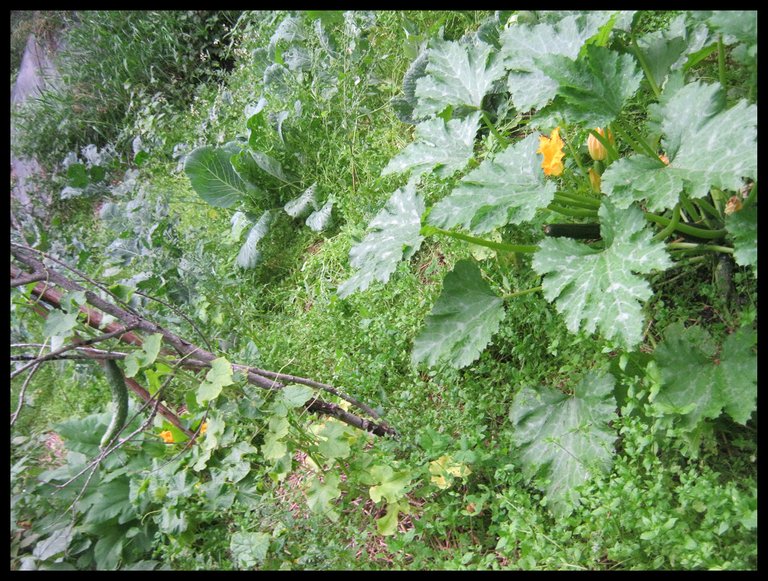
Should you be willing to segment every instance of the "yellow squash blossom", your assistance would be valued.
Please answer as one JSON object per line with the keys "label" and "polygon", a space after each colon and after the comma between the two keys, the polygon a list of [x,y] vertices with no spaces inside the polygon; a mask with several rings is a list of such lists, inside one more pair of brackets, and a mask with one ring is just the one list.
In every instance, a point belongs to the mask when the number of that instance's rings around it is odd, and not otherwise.
{"label": "yellow squash blossom", "polygon": [[[591,133],[590,133],[587,139],[587,146],[590,156],[593,160],[600,161],[604,160],[607,156],[607,150],[603,144]],[[605,137],[612,145],[615,144],[615,137],[611,131],[599,127],[594,129],[601,137]]]}
{"label": "yellow squash blossom", "polygon": [[204,435],[206,433],[207,427],[207,422],[203,422],[200,428],[200,435]]}
{"label": "yellow squash blossom", "polygon": [[163,431],[159,434],[162,439],[163,439],[165,443],[173,443],[174,441],[173,435],[171,431],[165,430],[167,431]]}
{"label": "yellow squash blossom", "polygon": [[544,171],[545,175],[558,176],[562,174],[564,167],[562,160],[564,156],[563,150],[564,144],[559,135],[559,126],[551,132],[550,137],[540,136],[540,145],[536,152],[543,155],[542,167]]}

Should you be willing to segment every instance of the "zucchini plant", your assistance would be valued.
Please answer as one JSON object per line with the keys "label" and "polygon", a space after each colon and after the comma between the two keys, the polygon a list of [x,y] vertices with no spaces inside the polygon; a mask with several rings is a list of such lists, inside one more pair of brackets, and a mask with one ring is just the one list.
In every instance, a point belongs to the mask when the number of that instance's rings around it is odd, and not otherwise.
{"label": "zucchini plant", "polygon": [[[403,95],[394,102],[400,120],[415,124],[414,140],[388,162],[381,174],[404,174],[408,184],[396,190],[370,224],[366,236],[350,250],[351,277],[337,288],[341,299],[368,289],[375,280],[386,284],[401,261],[410,259],[428,236],[447,236],[508,253],[532,255],[531,265],[542,284],[505,295],[493,289],[473,259],[459,260],[443,281],[442,291],[413,343],[412,364],[463,368],[473,363],[492,340],[506,314],[504,303],[526,293],[540,291],[561,315],[569,332],[599,333],[611,349],[630,354],[642,345],[646,320],[642,306],[654,295],[647,277],[707,253],[724,253],[756,275],[757,107],[746,99],[731,99],[722,66],[718,83],[691,78],[694,65],[732,44],[731,57],[750,71],[756,66],[756,12],[685,13],[673,18],[666,30],[636,37],[633,11],[543,12],[485,26],[457,41],[434,38],[415,60],[403,80]],[[566,493],[596,470],[609,468],[613,438],[608,427],[615,408],[613,376],[604,372],[581,382],[570,395],[544,395],[536,388],[524,388],[510,413],[525,467],[542,478],[556,508],[567,511],[573,504]],[[732,360],[738,359],[729,346],[736,341],[747,350],[744,373],[716,388],[708,418],[724,412],[744,424],[755,408],[754,331],[746,328],[724,348]],[[662,387],[675,400],[674,410],[693,427],[702,416],[694,402],[708,387],[699,375],[682,385],[677,374],[662,373]],[[516,228],[555,216],[573,223],[546,225],[545,235],[537,244],[518,244]],[[451,193],[427,207],[435,178],[448,182]],[[659,366],[674,366],[672,355],[659,355]],[[645,112],[633,105],[651,100]],[[669,341],[677,341],[681,333],[672,330]]]}

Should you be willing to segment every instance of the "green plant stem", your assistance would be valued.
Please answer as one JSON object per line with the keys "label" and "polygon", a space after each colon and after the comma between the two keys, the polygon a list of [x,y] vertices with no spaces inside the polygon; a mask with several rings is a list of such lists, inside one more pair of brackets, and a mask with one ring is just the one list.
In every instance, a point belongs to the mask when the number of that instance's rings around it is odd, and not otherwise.
{"label": "green plant stem", "polygon": [[719,81],[724,92],[724,94],[727,94],[727,82],[726,78],[725,57],[725,47],[723,42],[722,33],[718,37],[718,42],[717,46],[718,50],[718,65]]}
{"label": "green plant stem", "polygon": [[588,169],[584,168],[574,150],[569,140],[565,140],[565,144],[568,149],[571,156],[574,160],[580,170],[588,180]]}
{"label": "green plant stem", "polygon": [[509,145],[509,140],[500,134],[498,130],[488,116],[487,112],[481,109],[481,115],[484,122],[490,131],[499,141],[503,146]]}
{"label": "green plant stem", "polygon": [[597,207],[592,203],[580,200],[574,199],[568,196],[556,193],[554,197],[554,201],[560,203],[565,204],[569,204],[578,208],[582,208],[587,209],[594,210],[600,206],[598,205]]}
{"label": "green plant stem", "polygon": [[693,204],[687,195],[683,194],[680,198],[680,202],[683,208],[693,221],[697,223],[702,221],[703,219],[697,208]]}
{"label": "green plant stem", "polygon": [[678,226],[680,218],[680,205],[679,203],[675,205],[673,211],[672,218],[669,223],[659,232],[651,239],[654,241],[660,241],[664,240],[672,234]]}
{"label": "green plant stem", "polygon": [[573,217],[583,217],[598,218],[598,213],[596,209],[569,208],[552,202],[547,208],[563,215]]}
{"label": "green plant stem", "polygon": [[538,286],[532,288],[502,295],[501,299],[505,300],[543,290],[543,286]]}
{"label": "green plant stem", "polygon": [[566,198],[575,202],[579,202],[584,204],[588,204],[592,207],[598,209],[601,204],[601,200],[591,197],[582,195],[576,192],[566,191],[560,191],[555,194],[557,195]]}
{"label": "green plant stem", "polygon": [[733,248],[718,245],[681,242],[674,242],[666,245],[666,248],[670,250],[693,251],[710,251],[731,254],[734,252]]}
{"label": "green plant stem", "polygon": [[625,127],[617,121],[614,122],[614,129],[618,135],[628,142],[633,149],[640,154],[647,155],[657,161],[661,167],[665,166],[664,162],[660,160],[658,155],[652,147],[646,143],[642,137],[636,135],[634,131],[629,126]]}
{"label": "green plant stem", "polygon": [[456,232],[446,230],[429,225],[424,225],[420,231],[421,235],[426,236],[437,234],[442,234],[460,240],[481,246],[487,247],[502,252],[519,253],[533,253],[538,251],[539,247],[534,245],[515,245],[497,242],[474,237]]}
{"label": "green plant stem", "polygon": [[653,92],[657,99],[661,96],[661,92],[654,79],[644,55],[643,54],[638,45],[636,39],[633,34],[632,41],[632,49],[640,64],[645,74],[645,76]]}
{"label": "green plant stem", "polygon": [[[619,158],[618,152],[613,144],[607,137],[600,134],[594,129],[590,130],[590,134],[594,136],[606,149],[607,153],[606,165],[608,165],[614,161]],[[609,127],[609,131],[614,132],[610,129]]]}
{"label": "green plant stem", "polygon": [[721,220],[722,216],[712,204],[702,198],[697,198],[694,203],[701,209],[706,213],[716,220]]}
{"label": "green plant stem", "polygon": [[[727,234],[726,230],[722,229],[716,230],[712,230],[695,227],[684,224],[678,224],[675,229],[675,231],[702,239],[710,240],[714,240],[722,238]],[[668,226],[671,221],[670,219],[647,212],[644,215],[647,220],[654,222],[663,226]]]}

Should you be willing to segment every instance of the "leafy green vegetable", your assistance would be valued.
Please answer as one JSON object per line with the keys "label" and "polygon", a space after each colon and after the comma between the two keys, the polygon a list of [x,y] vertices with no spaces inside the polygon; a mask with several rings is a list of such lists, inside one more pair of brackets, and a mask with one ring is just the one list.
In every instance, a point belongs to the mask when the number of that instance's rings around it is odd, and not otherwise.
{"label": "leafy green vegetable", "polygon": [[261,257],[261,253],[257,246],[260,241],[266,236],[272,221],[272,215],[271,211],[267,210],[262,215],[254,226],[250,230],[245,242],[242,246],[236,259],[236,264],[242,268],[247,269],[254,268],[259,262]]}
{"label": "leafy green vegetable", "polygon": [[313,210],[317,210],[316,189],[316,183],[313,183],[297,198],[285,204],[284,209],[287,214],[293,218],[305,217]]}
{"label": "leafy green vegetable", "polygon": [[454,172],[463,168],[472,156],[474,141],[479,125],[480,113],[476,112],[463,119],[452,119],[446,123],[441,117],[425,121],[416,126],[415,140],[392,159],[382,171],[382,175],[410,171],[412,176],[431,171],[442,177],[448,177]]}
{"label": "leafy green vegetable", "polygon": [[479,269],[473,261],[463,260],[456,264],[452,272],[445,277],[441,294],[427,318],[421,332],[414,341],[412,360],[415,365],[423,361],[432,367],[443,360],[456,368],[466,367],[476,359],[489,342],[505,315],[502,299],[495,295],[483,278]]}
{"label": "leafy green vegetable", "polygon": [[191,152],[186,158],[184,164],[184,170],[189,179],[194,190],[202,199],[213,206],[222,207],[230,207],[248,194],[253,189],[240,176],[234,169],[230,160],[231,154],[227,149],[208,146],[202,146]]}
{"label": "leafy green vegetable", "polygon": [[[665,100],[662,112],[661,128],[665,135],[662,144],[670,161],[669,166],[662,166],[651,159],[637,156],[622,159],[608,167],[602,177],[603,190],[619,208],[625,208],[634,201],[647,200],[648,209],[654,211],[670,208],[677,203],[680,192],[685,189],[691,197],[700,198],[706,196],[712,186],[727,190],[738,191],[745,177],[756,178],[757,172],[757,107],[742,100],[726,111],[724,95],[718,84],[708,85],[696,82],[686,85]],[[690,103],[696,103],[698,107],[692,108]]]}
{"label": "leafy green vegetable", "polygon": [[585,48],[586,57],[575,61],[560,55],[551,55],[539,60],[541,70],[558,83],[557,92],[558,97],[552,105],[569,123],[582,123],[588,127],[605,127],[617,117],[624,104],[638,90],[643,73],[630,55],[618,53],[609,49],[588,44]]}
{"label": "leafy green vegetable", "polygon": [[128,354],[125,358],[125,373],[126,377],[135,377],[139,370],[153,364],[159,353],[162,342],[162,334],[155,333],[146,338],[141,348]]}
{"label": "leafy green vegetable", "polygon": [[289,385],[281,390],[282,399],[289,408],[299,407],[311,399],[314,393],[313,389],[310,387],[302,385]]}
{"label": "leafy green vegetable", "polygon": [[536,477],[540,487],[544,489],[555,513],[559,515],[569,514],[578,502],[578,495],[574,489],[599,473],[610,469],[614,452],[613,445],[617,434],[608,426],[616,417],[616,404],[613,394],[615,379],[608,373],[599,375],[591,370],[573,389],[573,395],[567,395],[550,387],[524,387],[517,396],[510,412],[510,418],[514,426],[514,439],[519,449],[524,471],[528,478]]}
{"label": "leafy green vegetable", "polygon": [[483,98],[490,90],[494,83],[505,73],[501,59],[497,58],[493,47],[481,41],[471,44],[463,44],[453,41],[433,40],[428,48],[428,63],[426,67],[426,75],[417,79],[415,92],[418,102],[413,111],[413,116],[420,117],[439,113],[448,106],[469,106],[476,108],[481,106]]}
{"label": "leafy green vegetable", "polygon": [[394,271],[397,265],[401,260],[410,258],[419,248],[423,239],[420,233],[421,223],[421,216],[424,211],[424,203],[420,195],[416,193],[414,184],[410,181],[406,186],[395,191],[385,206],[368,225],[369,232],[362,241],[353,247],[350,252],[350,265],[359,270],[339,286],[337,293],[340,298],[344,298],[355,292],[365,290],[375,279],[385,283]]}
{"label": "leafy green vegetable", "polygon": [[547,238],[542,241],[540,249],[534,256],[532,264],[535,271],[543,276],[544,297],[550,302],[555,301],[557,310],[564,315],[567,328],[575,334],[582,325],[591,334],[598,326],[606,339],[614,339],[630,350],[642,339],[643,317],[640,302],[647,300],[652,294],[650,285],[636,274],[647,274],[658,269],[665,269],[672,265],[662,243],[651,242],[652,235],[640,210],[634,207],[618,212],[607,199],[600,208],[601,234],[606,246],[602,251],[569,239],[559,238]]}
{"label": "leafy green vegetable", "polygon": [[345,425],[339,422],[328,420],[323,428],[318,435],[321,439],[318,448],[323,455],[330,460],[337,458],[346,458],[350,453],[350,447],[347,438],[348,433]]}
{"label": "leafy green vegetable", "polygon": [[370,498],[377,503],[384,499],[391,503],[395,502],[404,496],[406,490],[410,483],[411,479],[410,472],[406,470],[396,472],[390,466],[382,465],[376,465],[371,468],[370,474],[373,480],[380,483],[369,488]]}
{"label": "leafy green vegetable", "polygon": [[485,233],[510,223],[516,224],[533,219],[537,209],[545,207],[552,201],[556,188],[554,182],[545,179],[537,152],[539,141],[534,133],[510,146],[494,157],[484,160],[479,167],[466,175],[449,195],[434,206],[428,217],[429,224],[445,228],[461,225],[477,234]]}
{"label": "leafy green vegetable", "polygon": [[332,216],[333,204],[333,200],[329,200],[318,210],[317,210],[308,216],[305,222],[310,229],[315,232],[320,232],[328,228],[332,224],[333,220]]}
{"label": "leafy green vegetable", "polygon": [[501,45],[500,54],[506,68],[510,70],[508,77],[508,85],[515,107],[522,111],[544,107],[555,95],[558,84],[540,69],[538,61],[546,55],[561,55],[570,59],[575,59],[587,39],[593,36],[609,18],[609,14],[588,12],[583,14],[566,16],[556,23],[542,23],[534,26],[520,25],[507,27],[500,35]]}
{"label": "leafy green vegetable", "polygon": [[745,424],[756,407],[757,385],[757,359],[753,349],[756,342],[756,333],[751,327],[742,327],[727,337],[719,350],[706,330],[698,326],[686,328],[680,323],[674,323],[667,328],[663,342],[657,347],[654,356],[662,375],[662,387],[654,403],[665,412],[684,415],[684,425],[691,430],[703,419],[718,417],[723,410],[738,423]]}

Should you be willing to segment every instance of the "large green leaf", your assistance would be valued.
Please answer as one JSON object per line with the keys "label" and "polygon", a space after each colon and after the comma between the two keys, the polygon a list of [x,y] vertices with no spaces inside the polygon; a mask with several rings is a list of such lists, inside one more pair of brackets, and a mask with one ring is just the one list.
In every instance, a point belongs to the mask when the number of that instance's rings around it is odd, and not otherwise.
{"label": "large green leaf", "polygon": [[339,487],[340,479],[338,475],[332,472],[324,473],[322,481],[318,474],[312,479],[311,483],[306,492],[307,504],[312,512],[326,515],[331,521],[336,522],[340,516],[333,509],[333,501],[337,499],[341,494]]}
{"label": "large green leaf", "polygon": [[606,248],[598,250],[573,240],[562,238],[547,238],[542,241],[539,251],[534,255],[532,266],[537,273],[543,276],[544,297],[550,302],[554,301],[558,311],[564,315],[567,328],[574,333],[581,327],[591,334],[598,326],[606,339],[614,339],[630,350],[642,339],[643,317],[640,303],[652,296],[650,284],[637,274],[647,274],[657,269],[665,269],[672,265],[662,243],[651,242],[652,232],[648,229],[642,211],[635,207],[618,212],[607,199],[600,208],[601,234]]}
{"label": "large green leaf", "polygon": [[425,362],[432,367],[443,360],[456,368],[461,368],[474,362],[489,342],[505,315],[502,299],[495,295],[483,278],[474,261],[464,260],[457,263],[452,272],[445,277],[441,294],[427,318],[421,332],[415,339],[412,354],[414,364]]}
{"label": "large green leaf", "polygon": [[734,258],[737,264],[744,266],[752,266],[754,270],[755,276],[757,276],[757,206],[752,207],[736,212],[731,215],[726,217],[725,224],[726,228],[733,238],[734,242]]}
{"label": "large green leaf", "polygon": [[398,471],[393,470],[392,467],[385,465],[374,465],[370,471],[370,477],[379,484],[369,487],[369,494],[371,499],[377,503],[384,499],[390,503],[396,502],[405,495],[407,488],[411,481],[411,475],[408,470]]}
{"label": "large green leaf", "polygon": [[163,337],[161,333],[155,333],[146,338],[141,348],[128,354],[125,359],[125,377],[135,377],[139,370],[153,364],[159,354]]}
{"label": "large green leaf", "polygon": [[202,404],[206,401],[215,399],[221,392],[224,387],[233,383],[232,378],[232,367],[225,357],[220,357],[211,361],[211,368],[206,375],[205,379],[198,388],[197,395],[197,399],[198,403]]}
{"label": "large green leaf", "polygon": [[516,224],[533,219],[536,209],[546,207],[552,200],[557,186],[550,180],[546,180],[536,151],[540,145],[537,135],[532,134],[526,138],[508,147],[498,155],[482,162],[480,166],[465,176],[451,194],[433,207],[428,219],[429,223],[439,227],[448,228],[461,225],[477,234],[485,233],[510,223]]}
{"label": "large green leaf", "polygon": [[240,176],[233,167],[230,160],[232,153],[226,149],[209,146],[202,146],[191,152],[186,158],[184,164],[184,170],[195,192],[205,201],[213,206],[224,207],[230,207],[248,194],[251,188]]}
{"label": "large green leaf", "polygon": [[687,56],[698,51],[703,47],[709,36],[706,26],[702,24],[694,25],[689,29],[686,25],[687,18],[686,14],[681,14],[671,21],[667,29],[650,32],[637,39],[637,47],[643,55],[649,71],[658,87],[664,86],[669,71],[680,68],[685,64]]}
{"label": "large green leaf", "polygon": [[305,223],[313,232],[321,232],[330,226],[333,222],[332,214],[334,201],[329,199],[321,208],[311,213],[306,219]]}
{"label": "large green leaf", "polygon": [[337,292],[339,297],[344,298],[355,292],[366,290],[375,279],[386,283],[401,260],[410,258],[419,248],[423,239],[420,233],[421,223],[421,215],[425,209],[423,199],[415,190],[413,183],[409,182],[406,186],[395,191],[385,206],[368,225],[368,233],[363,240],[350,250],[350,265],[358,270],[346,281],[340,285]]}
{"label": "large green leaf", "polygon": [[271,535],[269,533],[257,532],[235,532],[230,538],[230,551],[234,559],[240,568],[252,569],[263,562],[266,557],[269,547]]}
{"label": "large green leaf", "polygon": [[318,435],[321,439],[318,446],[319,451],[329,460],[336,458],[346,458],[350,453],[350,448],[348,440],[348,431],[344,424],[336,421],[328,420],[323,428]]}
{"label": "large green leaf", "polygon": [[537,60],[547,55],[559,55],[575,60],[587,39],[593,36],[610,18],[610,13],[596,12],[587,12],[582,14],[566,16],[556,23],[542,23],[531,27],[521,24],[508,27],[500,34],[501,46],[500,55],[509,71],[508,84],[515,107],[522,111],[543,108],[555,95],[558,84],[540,69]]}
{"label": "large green leaf", "polygon": [[261,258],[261,251],[257,248],[258,244],[266,235],[272,220],[272,215],[271,211],[267,210],[262,215],[257,222],[251,229],[236,258],[236,264],[243,269],[247,269],[254,268],[259,262]]}
{"label": "large green leaf", "polygon": [[601,375],[591,371],[573,388],[573,395],[568,395],[548,386],[538,388],[524,387],[516,397],[509,415],[514,427],[514,439],[519,449],[524,471],[528,478],[537,477],[538,484],[546,493],[548,501],[556,515],[567,515],[578,502],[578,496],[574,489],[596,475],[610,469],[614,452],[613,445],[617,434],[608,426],[616,417],[616,404],[613,394],[615,379],[608,373]]}
{"label": "large green leaf", "polygon": [[651,159],[638,156],[622,159],[608,167],[602,178],[603,190],[619,208],[627,207],[634,201],[646,200],[648,210],[659,211],[674,207],[683,188],[695,198],[706,196],[712,186],[727,190],[738,191],[744,177],[757,178],[757,107],[742,100],[726,111],[724,95],[718,84],[706,85],[696,81],[683,87],[664,99],[661,115],[662,145],[670,161],[669,166],[662,166]]}
{"label": "large green leaf", "polygon": [[632,56],[618,53],[607,48],[591,45],[585,47],[586,56],[575,61],[560,55],[550,55],[539,60],[541,70],[558,83],[557,93],[558,97],[554,105],[560,115],[570,123],[582,123],[589,127],[604,127],[613,121],[618,115],[627,99],[633,96],[639,87],[642,79],[642,72]]}
{"label": "large green leaf", "polygon": [[743,327],[727,337],[719,350],[705,329],[697,326],[686,328],[680,323],[674,323],[667,328],[663,342],[659,344],[654,354],[655,360],[661,371],[662,385],[654,403],[665,412],[684,415],[683,425],[692,430],[704,418],[716,418],[724,411],[740,424],[745,424],[756,408],[757,384],[757,358],[753,350],[756,342],[756,333],[751,327]]}
{"label": "large green leaf", "polygon": [[480,113],[476,112],[463,119],[452,119],[446,123],[441,117],[425,121],[416,126],[414,141],[392,159],[382,171],[382,175],[410,171],[413,176],[432,171],[443,178],[449,176],[454,172],[463,168],[472,156],[474,141],[479,125]]}
{"label": "large green leaf", "polygon": [[437,39],[430,44],[428,51],[428,63],[426,67],[426,75],[417,80],[415,94],[419,101],[413,111],[413,116],[420,117],[439,113],[449,105],[455,107],[468,106],[477,108],[481,106],[483,98],[490,90],[494,82],[502,77],[504,70],[501,59],[497,57],[496,52],[491,46],[481,42],[463,44],[456,41],[445,41]]}
{"label": "large green leaf", "polygon": [[317,210],[316,189],[317,184],[313,183],[298,197],[285,204],[284,211],[293,218],[305,217],[314,210]]}

